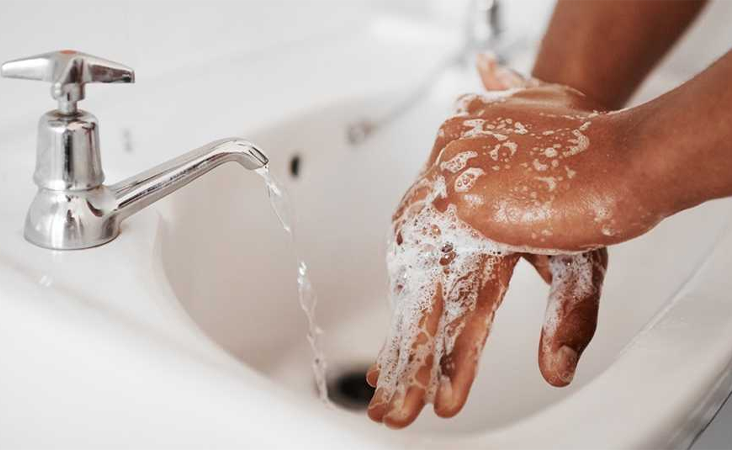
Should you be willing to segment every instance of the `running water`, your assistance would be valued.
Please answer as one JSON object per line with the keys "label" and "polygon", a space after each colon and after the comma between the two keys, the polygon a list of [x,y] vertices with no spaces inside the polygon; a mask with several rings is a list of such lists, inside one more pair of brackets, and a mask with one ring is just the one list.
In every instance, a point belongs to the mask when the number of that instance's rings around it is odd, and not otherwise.
{"label": "running water", "polygon": [[327,366],[320,339],[323,332],[316,324],[315,313],[317,298],[308,274],[308,268],[300,253],[295,234],[295,217],[289,197],[283,187],[270,172],[268,166],[255,170],[265,181],[267,188],[271,206],[278,218],[283,228],[289,236],[295,250],[298,270],[297,278],[299,302],[301,307],[305,313],[308,321],[308,329],[307,338],[312,350],[313,356],[312,366],[320,399],[327,405],[331,404],[327,394],[326,374]]}

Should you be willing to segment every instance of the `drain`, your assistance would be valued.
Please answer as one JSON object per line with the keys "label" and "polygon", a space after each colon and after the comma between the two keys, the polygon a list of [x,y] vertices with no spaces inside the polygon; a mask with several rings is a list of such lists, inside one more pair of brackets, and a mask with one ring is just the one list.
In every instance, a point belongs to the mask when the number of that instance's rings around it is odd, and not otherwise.
{"label": "drain", "polygon": [[364,366],[357,369],[352,369],[346,370],[332,378],[328,384],[328,391],[330,400],[335,404],[344,408],[352,410],[365,410],[367,407],[375,391],[366,381],[366,373],[369,366]]}

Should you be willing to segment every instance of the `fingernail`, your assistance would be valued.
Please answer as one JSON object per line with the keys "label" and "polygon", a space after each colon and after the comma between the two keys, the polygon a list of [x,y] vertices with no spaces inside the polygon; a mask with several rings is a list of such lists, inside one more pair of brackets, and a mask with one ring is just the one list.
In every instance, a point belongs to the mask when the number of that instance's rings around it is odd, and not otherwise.
{"label": "fingernail", "polygon": [[378,369],[374,367],[373,367],[367,372],[366,376],[366,380],[368,384],[372,387],[376,387],[378,380]]}
{"label": "fingernail", "polygon": [[487,62],[489,62],[497,60],[497,58],[494,52],[487,50],[489,51],[483,51],[478,53],[477,56],[478,58],[483,60]]}
{"label": "fingernail", "polygon": [[521,87],[524,83],[524,80],[522,76],[510,69],[503,67],[496,70],[496,78],[500,80],[507,88]]}
{"label": "fingernail", "polygon": [[565,345],[560,348],[557,352],[555,361],[556,373],[562,381],[568,384],[571,382],[574,376],[579,357],[578,353],[573,349]]}
{"label": "fingernail", "polygon": [[496,56],[491,52],[482,52],[477,54],[475,58],[479,68],[482,70],[489,70],[496,60]]}

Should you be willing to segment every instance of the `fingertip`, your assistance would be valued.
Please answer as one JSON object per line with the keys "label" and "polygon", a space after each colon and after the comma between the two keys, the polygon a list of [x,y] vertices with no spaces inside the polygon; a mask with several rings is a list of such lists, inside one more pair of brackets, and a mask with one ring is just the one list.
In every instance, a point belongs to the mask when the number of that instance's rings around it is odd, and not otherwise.
{"label": "fingertip", "polygon": [[406,395],[395,395],[390,402],[386,413],[383,417],[383,423],[388,427],[394,429],[401,429],[411,424],[418,416],[425,404],[424,398],[425,392],[424,388],[412,386],[408,390]]}
{"label": "fingertip", "polygon": [[551,385],[555,387],[564,387],[570,384],[574,377],[579,359],[579,352],[566,345],[562,345],[556,352],[544,352],[540,361],[540,370],[545,380]]}
{"label": "fingertip", "polygon": [[447,401],[443,402],[438,406],[436,403],[434,409],[436,415],[442,418],[451,418],[457,415],[461,411],[464,406],[466,402],[467,398],[463,398],[460,400],[456,400],[455,398],[451,398]]}
{"label": "fingertip", "polygon": [[401,415],[398,413],[391,413],[384,416],[383,422],[386,427],[396,430],[405,428],[409,425],[416,419],[416,414],[412,417],[408,417]]}
{"label": "fingertip", "polygon": [[385,406],[383,407],[371,407],[367,410],[367,414],[369,418],[373,421],[377,423],[381,423],[384,415]]}
{"label": "fingertip", "polygon": [[565,386],[571,383],[573,379],[579,359],[579,353],[574,349],[565,345],[560,348],[555,357],[555,370],[557,377],[557,386]]}
{"label": "fingertip", "polygon": [[519,73],[505,67],[497,67],[495,71],[495,77],[498,81],[500,85],[502,85],[504,89],[523,87],[527,86],[529,83]]}
{"label": "fingertip", "polygon": [[519,73],[506,67],[501,66],[496,55],[490,52],[479,53],[476,57],[476,65],[482,82],[485,88],[490,91],[499,90],[503,90],[525,86],[531,86],[536,84],[534,79],[527,80]]}
{"label": "fingertip", "polygon": [[448,377],[444,377],[441,381],[435,398],[434,409],[436,415],[443,418],[449,418],[453,417],[459,413],[466,403],[469,389],[460,388],[456,388],[455,384]]}
{"label": "fingertip", "polygon": [[597,326],[600,296],[608,254],[604,248],[580,255],[562,255],[552,257],[552,271],[556,270],[553,263],[558,262],[564,276],[557,276],[552,284],[545,320],[539,345],[539,364],[542,375],[549,384],[556,387],[568,386],[573,380],[580,357],[593,338]]}
{"label": "fingertip", "polygon": [[452,387],[451,383],[448,377],[443,376],[440,381],[440,383],[435,396],[434,407],[434,411],[437,416],[444,418],[452,417],[455,415],[450,407],[453,404]]}
{"label": "fingertip", "polygon": [[379,370],[377,364],[373,364],[368,370],[366,374],[366,380],[367,382],[370,386],[375,388],[377,385],[378,380],[379,376]]}
{"label": "fingertip", "polygon": [[496,74],[498,65],[496,57],[491,53],[479,53],[476,57],[476,66],[483,85],[488,90],[502,90],[506,88],[498,78]]}
{"label": "fingertip", "polygon": [[479,70],[479,71],[488,73],[494,69],[497,65],[497,57],[493,52],[489,51],[485,51],[483,52],[479,52],[476,56],[476,64]]}
{"label": "fingertip", "polygon": [[393,429],[401,429],[406,427],[415,421],[417,417],[421,408],[415,412],[400,410],[396,410],[388,412],[383,418],[383,422],[386,427]]}
{"label": "fingertip", "polygon": [[457,415],[462,409],[465,404],[464,400],[460,402],[450,399],[449,402],[444,402],[438,406],[436,404],[434,408],[435,413],[438,417],[445,418],[451,418]]}
{"label": "fingertip", "polygon": [[383,417],[387,410],[388,404],[385,392],[382,388],[376,389],[376,391],[370,402],[367,410],[367,414],[372,421],[378,422],[382,422]]}

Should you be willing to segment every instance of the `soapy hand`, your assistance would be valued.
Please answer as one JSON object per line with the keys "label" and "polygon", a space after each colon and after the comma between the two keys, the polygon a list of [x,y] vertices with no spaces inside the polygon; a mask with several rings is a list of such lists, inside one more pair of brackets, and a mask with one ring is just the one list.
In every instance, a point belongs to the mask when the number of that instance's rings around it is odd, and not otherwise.
{"label": "soapy hand", "polygon": [[[557,387],[571,383],[579,358],[595,332],[601,287],[607,264],[606,244],[617,234],[629,232],[619,228],[617,204],[623,201],[624,185],[612,179],[614,169],[622,170],[622,157],[608,145],[597,145],[612,137],[613,120],[583,96],[570,88],[526,80],[484,58],[478,65],[486,89],[504,91],[461,97],[456,115],[443,124],[426,167],[415,184],[406,193],[395,215],[388,259],[394,313],[391,332],[377,360],[367,374],[367,381],[377,389],[367,412],[372,419],[398,429],[413,422],[426,403],[433,403],[436,414],[443,417],[455,416],[464,405],[477,370],[479,357],[515,266],[521,256],[532,264],[551,288],[539,345],[539,368],[546,381]],[[616,196],[593,189],[599,178],[607,178],[606,186],[615,190]],[[568,208],[578,210],[571,214],[560,213]]]}

